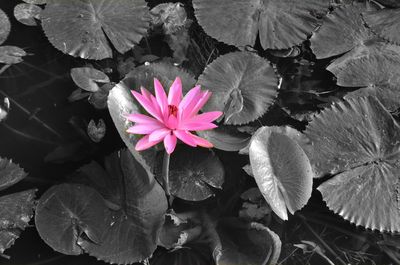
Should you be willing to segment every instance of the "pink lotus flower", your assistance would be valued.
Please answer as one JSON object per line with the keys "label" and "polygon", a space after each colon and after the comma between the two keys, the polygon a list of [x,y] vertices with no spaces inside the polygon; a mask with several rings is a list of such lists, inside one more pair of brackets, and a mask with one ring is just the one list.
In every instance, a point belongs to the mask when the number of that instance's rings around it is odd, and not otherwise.
{"label": "pink lotus flower", "polygon": [[131,91],[133,95],[136,99],[152,117],[141,114],[129,114],[126,119],[136,124],[127,130],[128,133],[145,135],[136,144],[135,149],[139,151],[147,149],[163,141],[167,153],[170,154],[174,151],[178,139],[188,145],[193,147],[200,146],[208,148],[214,147],[210,142],[191,133],[191,131],[199,131],[212,129],[218,127],[212,122],[222,115],[222,112],[218,111],[209,112],[198,114],[199,110],[205,105],[211,95],[210,91],[201,91],[200,86],[196,86],[189,91],[182,100],[182,86],[181,79],[177,77],[170,88],[167,96],[159,80],[154,78],[155,98],[149,91],[142,87],[141,94],[135,91]]}

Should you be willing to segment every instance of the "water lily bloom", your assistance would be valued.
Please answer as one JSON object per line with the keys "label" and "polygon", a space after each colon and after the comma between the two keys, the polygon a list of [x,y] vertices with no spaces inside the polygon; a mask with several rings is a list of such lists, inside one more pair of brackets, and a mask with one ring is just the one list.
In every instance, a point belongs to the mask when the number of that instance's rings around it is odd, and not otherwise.
{"label": "water lily bloom", "polygon": [[211,96],[211,92],[207,91],[202,91],[199,86],[194,86],[182,99],[182,86],[181,79],[177,77],[170,88],[167,96],[164,89],[159,80],[154,79],[154,84],[155,96],[143,87],[141,89],[141,94],[135,91],[131,91],[133,95],[136,99],[151,116],[136,113],[127,115],[127,119],[135,124],[127,130],[128,133],[145,135],[136,144],[135,149],[139,151],[147,149],[163,141],[167,153],[170,154],[174,151],[178,139],[190,146],[194,147],[199,146],[209,148],[214,147],[211,143],[204,139],[192,133],[192,131],[199,131],[212,129],[218,127],[212,122],[221,116],[222,112],[218,111],[206,112],[201,114],[197,114]]}

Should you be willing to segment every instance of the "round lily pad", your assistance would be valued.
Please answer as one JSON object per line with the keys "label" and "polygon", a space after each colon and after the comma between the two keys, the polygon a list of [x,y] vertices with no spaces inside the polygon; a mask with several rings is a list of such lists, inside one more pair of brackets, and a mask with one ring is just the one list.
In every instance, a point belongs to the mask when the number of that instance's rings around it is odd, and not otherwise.
{"label": "round lily pad", "polygon": [[21,23],[28,26],[35,26],[37,25],[37,21],[35,20],[39,20],[42,10],[39,6],[32,4],[21,3],[21,4],[16,5],[14,9],[14,15],[17,20]]}
{"label": "round lily pad", "polygon": [[45,33],[51,43],[58,49],[67,54],[86,59],[93,59],[98,60],[112,57],[112,53],[111,44],[118,52],[122,53],[126,52],[139,42],[146,33],[149,26],[149,12],[145,0],[118,0],[114,1],[104,0],[71,0],[67,1],[63,0],[49,0],[42,14],[42,25]]}
{"label": "round lily pad", "polygon": [[311,49],[318,59],[326,58],[342,54],[351,50],[358,45],[362,44],[366,40],[373,38],[373,34],[364,24],[361,13],[368,11],[368,10],[365,4],[354,4],[352,5],[344,5],[336,9],[325,17],[323,18],[323,22],[321,26],[312,36],[310,40],[311,44]]}
{"label": "round lily pad", "polygon": [[251,166],[254,177],[259,188],[265,199],[277,215],[284,220],[288,220],[287,209],[292,214],[296,211],[301,209],[308,201],[311,196],[312,188],[312,180],[314,176],[309,159],[306,154],[297,142],[281,132],[280,127],[266,127],[259,128],[253,136],[250,143],[249,152]]}
{"label": "round lily pad", "polygon": [[0,10],[0,45],[5,42],[8,37],[9,34],[11,29],[11,24],[8,17],[5,12],[1,9]]}
{"label": "round lily pad", "polygon": [[45,192],[40,199],[36,210],[35,223],[40,236],[44,241],[56,251],[69,255],[78,255],[82,253],[82,249],[77,243],[78,238],[84,234],[91,240],[96,243],[101,243],[101,236],[111,222],[108,210],[104,201],[100,194],[95,190],[87,186],[74,184],[63,184],[54,186]]}
{"label": "round lily pad", "polygon": [[378,34],[381,37],[393,43],[400,44],[400,9],[383,9],[378,11],[365,13],[363,15],[365,21],[374,33]]}
{"label": "round lily pad", "polygon": [[263,49],[282,49],[289,48],[302,42],[307,39],[308,35],[314,30],[318,23],[317,17],[326,13],[330,4],[330,0],[305,0],[301,1],[295,0],[250,0],[246,1],[240,0],[193,0],[193,4],[196,17],[199,23],[210,36],[225,43],[237,46],[244,46],[248,45],[253,46],[258,34]]}
{"label": "round lily pad", "polygon": [[225,124],[234,124],[232,125],[245,124],[251,122],[263,115],[273,103],[277,95],[278,85],[278,79],[273,68],[267,60],[262,58],[255,54],[248,52],[235,52],[222,55],[206,67],[206,68],[199,78],[198,83],[204,89],[210,90],[213,93],[208,102],[203,109],[206,111],[213,111],[218,110],[224,112],[224,116]]}
{"label": "round lily pad", "polygon": [[[169,176],[171,194],[188,201],[201,201],[215,195],[215,190],[222,188],[225,173],[223,165],[217,156],[212,152],[206,149],[192,148],[184,146],[180,146],[171,157]],[[161,177],[161,164],[157,169],[157,177]]]}
{"label": "round lily pad", "polygon": [[383,231],[396,232],[400,231],[400,182],[399,178],[400,170],[400,127],[390,114],[375,97],[353,97],[334,104],[329,108],[324,110],[312,120],[306,130],[306,134],[312,141],[315,155],[312,159],[312,163],[318,178],[330,173],[334,176],[320,185],[318,189],[321,193],[329,208],[351,222],[368,228]]}

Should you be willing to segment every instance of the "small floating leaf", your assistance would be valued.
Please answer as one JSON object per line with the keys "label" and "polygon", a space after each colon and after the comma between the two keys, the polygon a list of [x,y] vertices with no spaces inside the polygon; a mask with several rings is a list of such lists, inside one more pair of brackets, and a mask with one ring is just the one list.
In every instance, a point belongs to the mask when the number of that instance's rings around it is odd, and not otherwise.
{"label": "small floating leaf", "polygon": [[91,92],[95,92],[99,90],[99,87],[97,83],[106,83],[111,82],[109,78],[106,74],[101,71],[91,67],[81,67],[79,68],[72,68],[70,73],[71,77],[76,85],[84,90]]}
{"label": "small floating leaf", "polygon": [[17,20],[21,23],[28,26],[35,26],[37,25],[37,21],[35,20],[39,20],[42,10],[39,6],[32,4],[27,4],[23,3],[15,6],[14,11],[14,15]]}
{"label": "small floating leaf", "polygon": [[15,64],[19,63],[23,61],[22,57],[27,55],[27,53],[22,49],[18,47],[14,46],[0,46],[0,63],[9,64]]}
{"label": "small floating leaf", "polygon": [[105,123],[103,119],[100,119],[97,124],[96,124],[94,120],[90,120],[89,125],[88,123],[87,131],[88,135],[93,142],[97,143],[101,141],[104,137],[106,133],[106,127]]}
{"label": "small floating leaf", "polygon": [[0,45],[5,42],[9,35],[11,28],[11,24],[7,15],[1,8],[0,10]]}
{"label": "small floating leaf", "polygon": [[281,133],[279,128],[275,127],[262,127],[254,134],[250,143],[249,153],[252,170],[257,184],[262,194],[273,210],[281,219],[288,220],[286,207],[291,214],[300,209],[306,204],[311,196],[313,173],[308,157],[298,143],[286,135]]}
{"label": "small floating leaf", "polygon": [[236,52],[221,56],[207,66],[203,73],[199,78],[198,83],[204,89],[210,90],[213,94],[204,108],[205,111],[217,110],[224,111],[225,119],[225,124],[231,124],[235,125],[248,123],[258,118],[265,113],[272,104],[277,94],[278,86],[278,80],[273,68],[268,61],[250,52]]}
{"label": "small floating leaf", "polygon": [[17,183],[27,176],[27,173],[20,167],[16,164],[14,163],[10,160],[3,158],[0,157],[0,190],[3,190]]}
{"label": "small floating leaf", "polygon": [[248,45],[253,46],[256,40],[258,34],[261,44],[264,49],[282,49],[289,48],[302,42],[307,39],[308,35],[314,30],[318,23],[317,17],[325,14],[328,10],[330,0],[305,0],[301,1],[291,0],[251,0],[247,1],[239,0],[194,0],[193,3],[196,17],[199,23],[210,36],[220,41],[233,45],[242,47]]}
{"label": "small floating leaf", "polygon": [[279,258],[281,249],[281,242],[278,235],[263,225],[255,222],[248,223],[235,218],[228,218],[218,221],[214,232],[212,229],[210,232],[212,236],[211,246],[213,250],[213,255],[216,265],[276,265]]}
{"label": "small floating leaf", "polygon": [[139,42],[146,33],[149,25],[149,16],[147,6],[145,0],[119,0],[115,1],[103,0],[71,0],[67,1],[63,0],[49,0],[42,14],[42,25],[45,33],[51,43],[58,49],[65,53],[86,59],[93,59],[98,60],[112,57],[112,51],[109,41],[117,51],[121,53],[125,53]]}
{"label": "small floating leaf", "polygon": [[351,222],[372,229],[383,231],[396,232],[400,231],[400,183],[398,178],[400,170],[400,127],[378,100],[373,97],[352,97],[338,103],[334,103],[330,108],[324,110],[312,120],[306,130],[306,134],[312,141],[315,155],[311,160],[318,178],[326,174],[334,174],[332,178],[326,181],[318,187],[329,208]]}

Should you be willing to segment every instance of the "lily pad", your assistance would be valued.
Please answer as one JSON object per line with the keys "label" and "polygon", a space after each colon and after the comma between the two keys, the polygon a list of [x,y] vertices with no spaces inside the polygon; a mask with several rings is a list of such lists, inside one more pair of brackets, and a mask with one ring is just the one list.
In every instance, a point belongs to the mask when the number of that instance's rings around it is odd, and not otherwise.
{"label": "lily pad", "polygon": [[281,219],[288,220],[287,209],[292,214],[296,211],[301,209],[308,201],[311,196],[312,188],[312,180],[314,176],[309,159],[298,143],[286,135],[281,133],[279,128],[275,127],[262,127],[254,134],[250,143],[249,154],[253,174],[257,184],[262,194],[273,210]]}
{"label": "lily pad", "polygon": [[0,197],[0,254],[4,253],[5,250],[13,245],[15,241],[19,236],[21,231],[25,229],[29,224],[29,222],[33,215],[33,210],[35,205],[34,200],[36,190],[32,189]]}
{"label": "lily pad", "polygon": [[235,218],[228,218],[218,221],[214,232],[211,232],[212,236],[211,246],[213,250],[213,255],[216,265],[223,265],[227,264],[232,265],[273,265],[277,264],[280,255],[281,247],[281,242],[278,236],[272,231],[261,224],[254,222],[248,223]]}
{"label": "lily pad", "polygon": [[[223,165],[217,156],[212,152],[206,149],[200,149],[183,146],[178,148],[171,157],[170,166],[169,177],[171,194],[185,200],[192,201],[201,201],[215,195],[215,190],[222,188],[225,173]],[[161,166],[159,166],[156,171],[159,178],[161,175]]]}
{"label": "lily pad", "polygon": [[23,61],[22,57],[27,55],[27,53],[22,49],[18,47],[14,46],[0,46],[0,63],[7,64],[15,64],[19,63]]}
{"label": "lily pad", "polygon": [[373,42],[360,45],[348,53],[333,62],[326,68],[336,76],[338,85],[346,87],[359,87],[388,85],[393,86],[400,86],[400,69],[398,66],[400,63],[400,46],[390,44],[382,42]]}
{"label": "lily pad", "polygon": [[150,18],[148,8],[144,0],[138,0],[134,1],[126,0],[119,0],[111,2],[107,0],[72,0],[68,1],[60,0],[49,0],[42,14],[42,26],[46,35],[51,43],[58,49],[67,54],[86,59],[93,59],[98,60],[112,57],[112,51],[109,41],[118,52],[122,53],[126,52],[138,43],[147,32]]}
{"label": "lily pad", "polygon": [[400,2],[397,0],[378,0],[378,2],[384,5],[391,7],[400,7]]}
{"label": "lily pad", "polygon": [[45,4],[50,0],[22,0],[25,2],[29,4],[33,4],[40,5]]}
{"label": "lily pad", "polygon": [[332,178],[326,181],[318,187],[329,208],[351,222],[372,229],[383,231],[396,232],[400,231],[400,183],[399,179],[400,167],[400,127],[390,114],[375,97],[353,97],[344,101],[334,104],[329,108],[324,110],[312,120],[306,130],[306,135],[312,140],[314,151],[317,155],[313,157],[312,161],[317,177],[332,173]]}
{"label": "lily pad", "polygon": [[323,18],[323,22],[321,26],[312,36],[310,40],[311,44],[311,48],[317,59],[327,58],[345,53],[351,50],[366,41],[373,38],[373,34],[364,24],[361,14],[364,12],[368,11],[366,4],[360,4],[344,5],[334,10],[334,11]]}
{"label": "lily pad", "polygon": [[83,252],[81,248],[77,243],[79,238],[84,235],[97,244],[101,243],[102,232],[112,223],[107,208],[103,199],[97,191],[87,186],[74,184],[62,184],[54,186],[45,192],[40,199],[36,210],[35,223],[40,236],[47,244],[55,250],[64,254],[71,255],[78,255]]}
{"label": "lily pad", "polygon": [[17,183],[27,176],[27,173],[20,167],[16,164],[14,163],[10,160],[3,158],[0,157],[0,190],[3,190]]}
{"label": "lily pad", "polygon": [[196,18],[207,34],[216,39],[225,43],[241,47],[249,45],[254,46],[258,34],[263,49],[282,49],[289,48],[302,42],[308,37],[318,24],[318,17],[325,14],[328,10],[330,0],[305,0],[301,1],[291,0],[251,0],[247,1],[239,0],[194,0],[193,2]]}
{"label": "lily pad", "polygon": [[9,35],[11,28],[11,24],[7,15],[1,8],[0,10],[0,45],[5,42]]}
{"label": "lily pad", "polygon": [[71,77],[76,85],[86,91],[92,92],[96,92],[100,89],[97,83],[109,83],[110,81],[109,77],[104,73],[101,71],[91,67],[81,67],[77,68],[72,68],[70,73]]}
{"label": "lily pad", "polygon": [[112,220],[107,229],[102,231],[101,244],[92,241],[82,237],[78,240],[78,244],[89,254],[107,262],[122,264],[129,264],[142,261],[150,257],[156,248],[159,233],[164,221],[164,216],[167,209],[167,203],[164,191],[156,181],[153,175],[148,173],[138,161],[126,149],[120,152],[121,159],[120,164],[123,176],[120,176],[120,189],[122,192],[121,210],[117,211],[111,211],[109,215]]}
{"label": "lily pad", "polygon": [[21,23],[28,26],[35,26],[38,24],[36,20],[39,20],[42,10],[38,5],[22,3],[17,5],[14,8],[14,15],[17,20]]}
{"label": "lily pad", "polygon": [[235,127],[231,126],[226,126],[222,125],[212,130],[202,131],[197,132],[200,136],[206,139],[213,144],[214,147],[225,151],[238,151],[246,147],[249,143],[251,137],[249,134],[238,131]]}
{"label": "lily pad", "polygon": [[365,13],[363,15],[365,21],[374,33],[378,34],[381,37],[393,43],[400,44],[400,9],[383,9],[378,11]]}
{"label": "lily pad", "polygon": [[346,95],[346,98],[350,97],[373,96],[377,98],[382,104],[385,108],[391,112],[395,112],[396,110],[400,108],[400,86],[394,86],[386,85],[377,86],[371,85],[367,87],[361,88]]}
{"label": "lily pad", "polygon": [[94,120],[90,120],[90,121],[87,128],[87,133],[90,138],[93,142],[98,143],[103,139],[106,133],[106,125],[103,119],[100,119],[97,124],[96,124]]}
{"label": "lily pad", "polygon": [[264,114],[272,104],[277,95],[278,85],[278,79],[273,68],[267,60],[262,58],[255,54],[248,52],[234,52],[221,56],[208,65],[198,80],[198,84],[202,86],[202,88],[210,90],[213,94],[204,108],[205,111],[213,111],[218,110],[224,112],[225,124],[231,124],[235,125],[248,123],[258,118]]}

